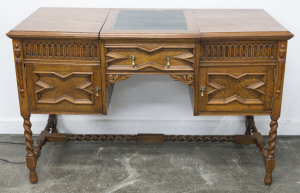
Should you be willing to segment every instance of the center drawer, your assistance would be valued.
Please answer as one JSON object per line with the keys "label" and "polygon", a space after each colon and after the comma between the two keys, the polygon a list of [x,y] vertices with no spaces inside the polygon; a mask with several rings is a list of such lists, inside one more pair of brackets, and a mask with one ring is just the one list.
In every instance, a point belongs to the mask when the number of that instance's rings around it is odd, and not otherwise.
{"label": "center drawer", "polygon": [[105,59],[108,70],[113,71],[123,70],[147,72],[148,71],[152,72],[155,71],[192,71],[194,66],[194,59],[195,43],[154,43],[144,42],[142,43],[121,43],[105,44],[106,57]]}

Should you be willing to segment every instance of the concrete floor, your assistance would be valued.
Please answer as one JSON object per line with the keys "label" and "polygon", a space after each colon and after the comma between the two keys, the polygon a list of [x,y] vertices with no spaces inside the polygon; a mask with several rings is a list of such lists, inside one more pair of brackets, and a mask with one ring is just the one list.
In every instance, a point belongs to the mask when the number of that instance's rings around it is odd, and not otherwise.
{"label": "concrete floor", "polygon": [[[0,161],[0,193],[19,192],[92,192],[151,192],[155,193],[166,192],[228,192],[232,193],[239,192],[278,192],[282,193],[293,192],[300,192],[300,137],[279,137],[276,152],[276,169],[273,173],[273,184],[269,186],[264,185],[263,180],[265,172],[262,158],[258,149],[255,145],[238,145],[231,143],[187,143],[139,144],[132,142],[70,142],[63,144],[47,143],[44,147],[38,162],[37,171],[39,179],[38,184],[31,184],[28,179],[28,171],[25,164],[16,165]],[[10,145],[0,144],[0,157],[15,161],[24,161],[25,155],[24,145]],[[0,141],[24,142],[24,138],[20,135],[0,135]]]}

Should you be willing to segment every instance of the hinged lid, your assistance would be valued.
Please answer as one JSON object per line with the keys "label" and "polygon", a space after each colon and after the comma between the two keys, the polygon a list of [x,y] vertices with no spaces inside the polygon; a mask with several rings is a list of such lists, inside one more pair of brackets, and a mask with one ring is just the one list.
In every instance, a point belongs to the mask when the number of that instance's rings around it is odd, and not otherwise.
{"label": "hinged lid", "polygon": [[40,8],[27,18],[8,33],[6,34],[11,38],[75,38],[94,39],[98,39],[99,33],[104,23],[109,12],[109,9],[91,8]]}

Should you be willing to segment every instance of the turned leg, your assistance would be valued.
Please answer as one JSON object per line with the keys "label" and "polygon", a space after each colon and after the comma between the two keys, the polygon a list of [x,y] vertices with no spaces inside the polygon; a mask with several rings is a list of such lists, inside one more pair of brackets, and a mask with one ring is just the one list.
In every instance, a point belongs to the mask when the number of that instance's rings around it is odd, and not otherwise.
{"label": "turned leg", "polygon": [[254,132],[258,132],[258,131],[255,125],[254,117],[252,116],[246,116],[245,120],[246,128],[245,135],[250,135],[256,133]]}
{"label": "turned leg", "polygon": [[47,124],[45,128],[40,134],[37,140],[37,146],[35,148],[34,152],[37,157],[38,158],[42,149],[42,148],[46,143],[46,137],[50,132],[51,130],[51,133],[57,133],[56,125],[57,123],[56,115],[52,114],[50,114],[48,120]]}
{"label": "turned leg", "polygon": [[57,127],[57,115],[55,114],[51,114],[50,113],[48,122],[51,122],[51,133],[58,133],[57,129],[56,125]]}
{"label": "turned leg", "polygon": [[254,121],[254,117],[252,116],[246,116],[245,118],[245,122],[246,128],[245,135],[251,135],[252,131],[251,132],[252,128],[252,124]]}
{"label": "turned leg", "polygon": [[269,133],[268,145],[267,150],[265,161],[266,174],[264,180],[265,184],[270,185],[272,182],[272,171],[274,170],[275,166],[275,149],[277,133],[278,124],[277,120],[279,119],[273,119],[275,118],[271,117],[271,121],[270,125],[271,129]]}
{"label": "turned leg", "polygon": [[26,149],[27,153],[26,162],[28,168],[30,172],[30,174],[29,179],[31,183],[36,183],[38,179],[36,172],[36,167],[37,159],[34,152],[34,149],[32,135],[31,127],[30,116],[26,117],[22,117],[25,119],[24,120],[23,126],[25,131],[24,132]]}

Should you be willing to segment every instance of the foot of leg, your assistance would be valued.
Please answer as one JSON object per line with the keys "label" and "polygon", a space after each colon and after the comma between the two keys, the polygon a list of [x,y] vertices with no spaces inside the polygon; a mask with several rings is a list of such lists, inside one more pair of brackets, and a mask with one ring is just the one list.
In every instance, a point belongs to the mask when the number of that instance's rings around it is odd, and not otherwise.
{"label": "foot of leg", "polygon": [[271,185],[272,181],[272,171],[270,171],[266,170],[265,178],[264,179],[264,183],[267,185]]}
{"label": "foot of leg", "polygon": [[29,179],[31,183],[36,183],[38,179],[36,172],[36,166],[37,160],[35,156],[33,157],[27,156],[26,158],[26,162],[28,169],[29,167],[30,174]]}

